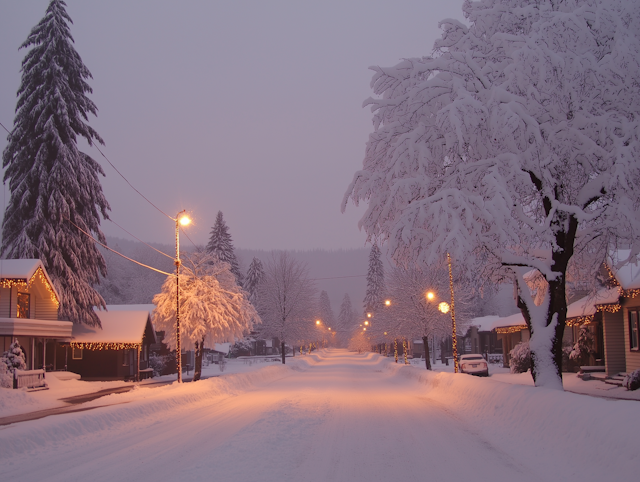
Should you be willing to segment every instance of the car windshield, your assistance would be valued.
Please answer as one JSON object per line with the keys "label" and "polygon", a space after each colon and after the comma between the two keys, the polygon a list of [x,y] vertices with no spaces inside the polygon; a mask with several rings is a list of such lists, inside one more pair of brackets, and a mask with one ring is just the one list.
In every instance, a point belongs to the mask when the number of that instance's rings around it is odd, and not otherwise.
{"label": "car windshield", "polygon": [[463,359],[466,360],[482,360],[485,359],[481,356],[464,356]]}

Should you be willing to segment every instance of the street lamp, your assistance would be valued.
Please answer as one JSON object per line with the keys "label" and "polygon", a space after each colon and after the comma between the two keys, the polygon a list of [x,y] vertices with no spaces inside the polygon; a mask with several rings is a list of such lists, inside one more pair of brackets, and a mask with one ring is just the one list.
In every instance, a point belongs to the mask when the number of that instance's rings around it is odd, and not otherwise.
{"label": "street lamp", "polygon": [[179,315],[180,313],[179,290],[179,275],[181,263],[179,253],[179,234],[180,226],[187,226],[191,221],[186,212],[186,209],[177,214],[175,219],[176,225],[176,255],[175,259],[176,273],[176,361],[178,372],[178,383],[182,383],[181,345],[180,332],[180,319]]}

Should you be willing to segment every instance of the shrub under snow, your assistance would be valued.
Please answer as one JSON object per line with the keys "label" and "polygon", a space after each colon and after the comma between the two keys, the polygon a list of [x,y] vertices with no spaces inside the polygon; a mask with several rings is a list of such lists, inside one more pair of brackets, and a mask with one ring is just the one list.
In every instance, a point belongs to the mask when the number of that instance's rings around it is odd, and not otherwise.
{"label": "shrub under snow", "polygon": [[519,342],[510,352],[510,369],[511,373],[523,373],[527,371],[531,368],[531,357],[530,350],[528,342]]}
{"label": "shrub under snow", "polygon": [[627,374],[624,378],[623,382],[623,386],[628,390],[635,390],[640,388],[640,369],[638,369],[631,373],[632,374]]}

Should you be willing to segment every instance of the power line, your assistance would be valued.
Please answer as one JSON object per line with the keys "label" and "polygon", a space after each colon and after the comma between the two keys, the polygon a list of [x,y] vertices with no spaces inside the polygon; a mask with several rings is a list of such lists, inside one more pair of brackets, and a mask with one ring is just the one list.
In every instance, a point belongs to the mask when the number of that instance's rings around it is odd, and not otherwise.
{"label": "power line", "polygon": [[309,279],[313,281],[318,280],[326,280],[337,279],[352,278],[365,277],[368,275],[354,275],[350,276],[341,276],[333,277],[319,278]]}
{"label": "power line", "polygon": [[123,254],[116,251],[104,244],[97,240],[90,234],[85,231],[74,223],[68,218],[63,218],[67,221],[74,226],[81,232],[92,239],[95,242],[104,248],[130,261],[143,267],[147,268],[151,270],[165,275],[170,276],[176,277],[176,275],[172,273],[168,273],[150,266],[146,265],[126,256]]}
{"label": "power line", "polygon": [[13,133],[7,129],[2,123],[0,123],[0,127],[1,125],[3,129],[4,128],[5,131],[10,135]]}
{"label": "power line", "polygon": [[171,259],[174,259],[174,257],[167,254],[157,249],[145,242],[140,239],[131,233],[127,230],[111,219],[109,218],[108,220],[117,226],[125,232],[137,240],[160,254],[161,254]]}
{"label": "power line", "polygon": [[106,156],[100,149],[97,144],[93,143],[95,147],[116,172],[121,176],[130,187],[144,199],[152,206],[161,213],[173,221],[176,220],[170,216],[153,203],[130,183],[127,179],[114,165]]}

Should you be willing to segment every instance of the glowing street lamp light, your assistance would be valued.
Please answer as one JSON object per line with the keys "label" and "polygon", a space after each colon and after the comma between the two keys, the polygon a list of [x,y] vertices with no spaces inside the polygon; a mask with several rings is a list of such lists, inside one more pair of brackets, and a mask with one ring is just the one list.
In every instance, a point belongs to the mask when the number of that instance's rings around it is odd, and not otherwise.
{"label": "glowing street lamp light", "polygon": [[441,313],[445,314],[449,312],[450,310],[450,305],[446,302],[442,302],[438,304],[438,309]]}
{"label": "glowing street lamp light", "polygon": [[386,301],[385,299],[385,304],[386,306],[390,306],[391,304],[391,300],[387,299]]}
{"label": "glowing street lamp light", "polygon": [[178,372],[178,383],[182,383],[181,345],[180,330],[180,313],[179,290],[179,275],[181,262],[179,254],[179,234],[180,226],[187,226],[191,221],[186,212],[186,209],[177,214],[175,219],[176,225],[176,255],[174,263],[176,267],[176,361]]}
{"label": "glowing street lamp light", "polygon": [[316,320],[315,324],[318,325],[322,324],[321,323],[321,320]]}
{"label": "glowing street lamp light", "polygon": [[364,324],[366,326],[370,325],[369,324],[369,321],[365,321]]}
{"label": "glowing street lamp light", "polygon": [[430,291],[426,293],[426,297],[428,301],[432,301],[435,297],[435,294],[432,292]]}

